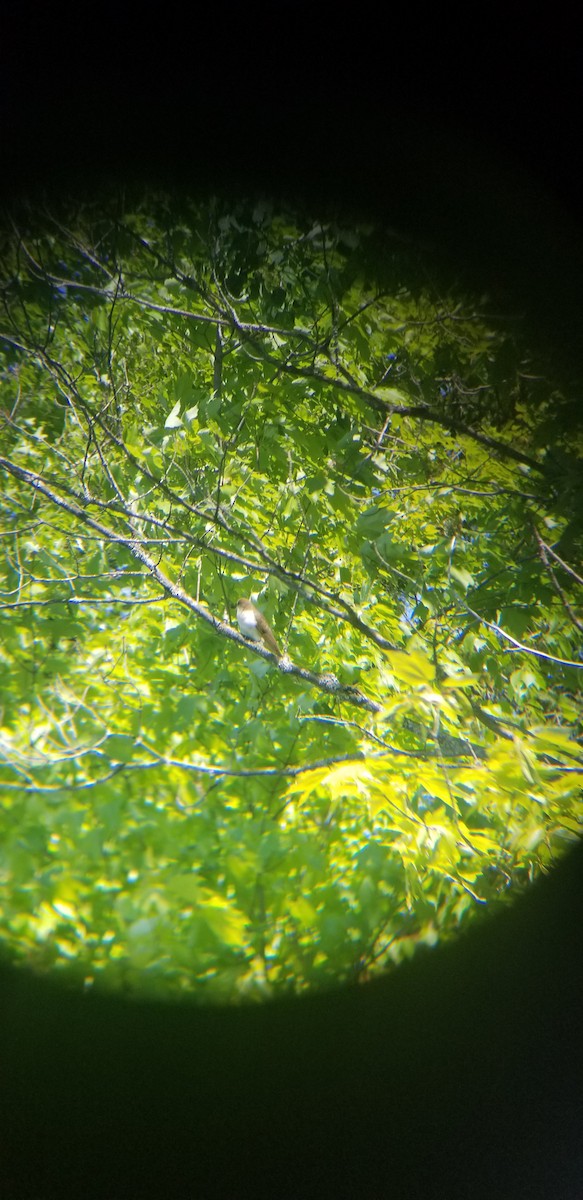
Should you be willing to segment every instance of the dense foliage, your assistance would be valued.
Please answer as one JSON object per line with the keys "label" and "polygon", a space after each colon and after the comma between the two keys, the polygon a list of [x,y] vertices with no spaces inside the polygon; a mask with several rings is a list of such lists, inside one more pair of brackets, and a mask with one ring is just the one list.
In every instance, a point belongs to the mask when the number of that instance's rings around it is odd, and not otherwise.
{"label": "dense foliage", "polygon": [[[132,203],[117,197],[56,210],[16,212],[2,247],[1,517],[2,553],[0,937],[14,959],[83,983],[231,1001],[368,976],[455,931],[548,866],[581,831],[582,634],[580,444],[561,418],[573,400],[521,342],[519,321],[493,314],[487,302],[445,284],[425,255],[383,232],[273,210],[269,204],[194,203],[151,194]],[[282,661],[238,634],[236,598],[254,596],[286,652]]]}

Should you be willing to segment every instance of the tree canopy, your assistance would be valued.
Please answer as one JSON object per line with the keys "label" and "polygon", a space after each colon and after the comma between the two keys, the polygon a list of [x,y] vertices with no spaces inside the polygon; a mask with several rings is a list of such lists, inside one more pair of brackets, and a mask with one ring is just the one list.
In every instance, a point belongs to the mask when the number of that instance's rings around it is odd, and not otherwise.
{"label": "tree canopy", "polygon": [[[555,859],[582,832],[581,759],[583,666],[581,436],[573,425],[574,392],[525,341],[519,316],[497,311],[487,296],[470,295],[424,251],[383,230],[274,206],[266,200],[203,202],[151,193],[15,210],[2,241],[1,511],[0,872],[4,894],[0,936],[11,958],[87,987],[105,986],[228,1002],[370,977],[459,930],[489,906],[504,902]],[[281,660],[237,631],[236,602],[241,596],[255,599],[285,652]]]}

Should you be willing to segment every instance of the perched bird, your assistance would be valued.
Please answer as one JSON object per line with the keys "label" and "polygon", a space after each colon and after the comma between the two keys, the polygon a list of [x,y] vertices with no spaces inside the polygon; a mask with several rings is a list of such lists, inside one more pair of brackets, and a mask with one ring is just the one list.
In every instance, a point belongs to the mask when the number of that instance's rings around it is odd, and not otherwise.
{"label": "perched bird", "polygon": [[272,631],[266,619],[250,599],[239,599],[237,603],[237,619],[240,631],[247,638],[256,642],[262,641],[265,647],[281,659],[282,655]]}

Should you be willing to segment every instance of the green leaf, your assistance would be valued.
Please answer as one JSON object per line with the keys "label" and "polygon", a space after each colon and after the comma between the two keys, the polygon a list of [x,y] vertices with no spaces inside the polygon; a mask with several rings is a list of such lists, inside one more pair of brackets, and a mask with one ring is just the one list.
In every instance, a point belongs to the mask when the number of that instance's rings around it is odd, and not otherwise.
{"label": "green leaf", "polygon": [[388,651],[385,655],[391,670],[397,680],[414,687],[422,686],[435,679],[435,666],[420,651],[413,651],[409,653],[398,651]]}
{"label": "green leaf", "polygon": [[128,763],[133,759],[135,752],[135,740],[132,736],[124,734],[109,734],[104,744],[104,750],[111,762]]}
{"label": "green leaf", "polygon": [[211,897],[205,903],[201,912],[204,921],[218,939],[226,945],[231,946],[242,947],[246,940],[248,924],[246,917],[232,905],[228,904],[216,897]]}
{"label": "green leaf", "polygon": [[164,427],[168,429],[172,429],[180,427],[182,424],[182,420],[180,416],[181,403],[179,399],[176,403],[167,417],[164,423]]}
{"label": "green leaf", "polygon": [[360,514],[356,522],[357,535],[367,540],[374,540],[382,535],[395,516],[394,511],[383,507],[374,505]]}
{"label": "green leaf", "polygon": [[466,673],[468,674],[453,675],[445,678],[440,681],[440,687],[451,689],[464,688],[480,682],[480,676],[475,673]]}
{"label": "green leaf", "polygon": [[[69,983],[221,1002],[289,993],[353,979],[366,960],[370,974],[392,969],[421,946],[456,937],[484,904],[507,902],[583,830],[580,770],[583,733],[579,571],[581,447],[573,436],[570,393],[542,345],[531,346],[518,317],[509,322],[447,275],[433,252],[373,230],[261,204],[147,194],[122,206],[104,192],[96,201],[32,204],[3,237],[3,309],[11,338],[0,382],[0,411],[16,415],[3,431],[0,560],[0,838],[3,882],[0,935],[6,951],[33,969],[71,971]],[[222,622],[235,623],[237,598],[266,593],[265,611],[291,656],[280,670],[225,638]],[[105,279],[124,278],[123,304]],[[50,330],[50,359],[26,348],[44,346]]]}
{"label": "green leaf", "polygon": [[573,731],[560,727],[553,727],[549,725],[531,727],[528,732],[537,741],[537,748],[553,750],[577,756],[583,764],[583,750],[573,739]]}
{"label": "green leaf", "polygon": [[474,579],[470,572],[463,568],[451,566],[450,571],[451,576],[466,590],[470,587],[474,586]]}

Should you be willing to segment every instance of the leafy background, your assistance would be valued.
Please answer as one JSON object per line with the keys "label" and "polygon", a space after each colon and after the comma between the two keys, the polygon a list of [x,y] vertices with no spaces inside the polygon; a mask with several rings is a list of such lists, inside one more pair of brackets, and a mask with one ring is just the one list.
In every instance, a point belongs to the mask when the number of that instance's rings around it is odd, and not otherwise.
{"label": "leafy background", "polygon": [[[2,241],[1,550],[2,554],[0,934],[8,957],[41,971],[56,970],[71,984],[235,1003],[347,980],[363,981],[459,930],[489,907],[505,903],[581,834],[582,435],[574,420],[578,384],[526,343],[520,317],[497,311],[488,297],[470,294],[431,254],[379,229],[254,201],[234,205],[152,193],[14,210]],[[238,635],[234,612],[240,595],[256,597],[286,654],[282,662]]]}

